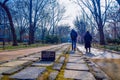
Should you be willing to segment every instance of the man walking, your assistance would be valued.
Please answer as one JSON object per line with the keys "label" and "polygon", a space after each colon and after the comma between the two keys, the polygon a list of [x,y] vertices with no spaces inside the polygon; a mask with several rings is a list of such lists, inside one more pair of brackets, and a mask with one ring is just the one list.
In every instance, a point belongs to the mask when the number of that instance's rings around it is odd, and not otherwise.
{"label": "man walking", "polygon": [[72,42],[72,50],[75,51],[76,50],[76,46],[77,36],[77,32],[73,29],[72,29],[70,34]]}

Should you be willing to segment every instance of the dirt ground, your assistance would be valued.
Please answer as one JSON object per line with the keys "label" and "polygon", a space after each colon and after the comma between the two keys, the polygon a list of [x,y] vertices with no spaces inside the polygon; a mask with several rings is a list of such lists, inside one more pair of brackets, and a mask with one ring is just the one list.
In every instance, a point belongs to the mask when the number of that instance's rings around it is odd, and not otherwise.
{"label": "dirt ground", "polygon": [[0,62],[5,61],[11,60],[12,59],[16,59],[14,58],[18,57],[30,54],[37,52],[39,52],[43,50],[49,49],[57,46],[58,45],[55,45],[51,46],[47,46],[35,48],[24,49],[20,50],[10,51],[6,51],[0,52]]}

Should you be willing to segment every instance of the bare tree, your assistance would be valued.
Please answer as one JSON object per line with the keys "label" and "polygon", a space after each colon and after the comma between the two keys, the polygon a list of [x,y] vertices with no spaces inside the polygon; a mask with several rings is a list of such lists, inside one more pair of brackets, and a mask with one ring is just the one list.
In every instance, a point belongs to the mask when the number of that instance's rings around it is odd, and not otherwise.
{"label": "bare tree", "polygon": [[85,20],[77,16],[75,20],[74,19],[74,24],[78,32],[79,38],[80,38],[79,41],[81,43],[83,43],[83,38],[84,34],[86,31],[87,26],[87,22],[85,22]]}
{"label": "bare tree", "polygon": [[12,18],[11,14],[7,5],[5,4],[10,0],[4,0],[2,4],[2,2],[0,2],[0,6],[6,11],[7,16],[9,20],[11,30],[13,39],[13,46],[17,46],[18,44],[17,43],[17,39],[15,30]]}
{"label": "bare tree", "polygon": [[56,27],[56,32],[59,37],[60,42],[68,41],[68,37],[70,34],[70,26],[67,24],[63,25],[60,25]]}
{"label": "bare tree", "polygon": [[111,24],[113,25],[112,31],[113,30],[114,37],[116,40],[119,36],[119,32],[120,26],[119,28],[120,18],[120,14],[119,5],[115,2],[112,3],[113,7],[112,5],[109,10],[107,12],[107,16],[108,20],[107,21]]}
{"label": "bare tree", "polygon": [[14,0],[14,2],[9,6],[12,6],[11,12],[13,16],[13,22],[15,23],[15,27],[17,36],[17,40],[18,38],[19,42],[24,42],[22,41],[26,39],[23,38],[23,35],[24,37],[27,32],[28,26],[28,15],[25,15],[28,13],[24,10],[28,10],[27,9],[26,5],[25,7],[26,1],[20,0]]}
{"label": "bare tree", "polygon": [[120,0],[116,0],[118,3],[120,6]]}
{"label": "bare tree", "polygon": [[51,2],[50,9],[51,7],[50,12],[49,14],[51,18],[50,19],[50,26],[51,26],[49,30],[49,32],[52,28],[52,33],[54,36],[56,27],[61,20],[64,19],[64,15],[65,11],[66,11],[64,6],[60,5],[57,1],[58,0],[51,0]]}
{"label": "bare tree", "polygon": [[103,5],[102,6],[103,2],[101,5],[101,0],[77,0],[77,3],[81,4],[82,3],[91,13],[97,25],[99,33],[100,40],[100,44],[102,45],[106,44],[105,43],[104,31],[102,30],[104,30],[104,26],[106,21],[106,12],[108,9],[110,5],[111,1],[109,0],[105,0],[104,5],[104,7],[102,7]]}
{"label": "bare tree", "polygon": [[[36,30],[35,30],[36,29],[36,24],[42,23],[38,21],[41,21],[41,19],[43,19],[44,17],[43,17],[44,15],[42,14],[42,12],[49,3],[49,0],[41,0],[40,2],[39,0],[34,1],[33,4],[31,6],[33,5],[36,5],[32,8],[33,10],[32,11],[34,14],[32,14],[33,21],[32,21],[32,26],[30,27],[29,36],[31,36],[31,40],[28,41],[31,41],[31,43],[34,43],[34,35]],[[40,19],[40,20],[39,20]],[[38,23],[39,22],[39,23]]]}

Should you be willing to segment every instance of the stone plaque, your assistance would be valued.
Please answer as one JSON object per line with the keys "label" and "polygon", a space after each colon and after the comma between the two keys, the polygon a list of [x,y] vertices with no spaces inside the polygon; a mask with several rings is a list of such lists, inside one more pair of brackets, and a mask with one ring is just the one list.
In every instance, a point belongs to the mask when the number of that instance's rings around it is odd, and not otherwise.
{"label": "stone plaque", "polygon": [[41,54],[41,60],[44,61],[54,61],[55,59],[55,51],[42,51]]}

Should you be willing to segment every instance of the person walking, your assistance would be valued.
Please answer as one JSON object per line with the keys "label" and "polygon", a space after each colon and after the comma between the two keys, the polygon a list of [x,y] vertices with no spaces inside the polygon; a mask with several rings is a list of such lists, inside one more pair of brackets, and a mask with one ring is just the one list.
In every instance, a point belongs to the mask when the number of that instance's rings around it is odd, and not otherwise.
{"label": "person walking", "polygon": [[77,32],[73,29],[72,29],[70,34],[72,42],[72,50],[75,51],[76,50],[76,46],[77,36]]}
{"label": "person walking", "polygon": [[89,54],[91,51],[91,45],[92,37],[90,33],[88,32],[90,31],[87,31],[84,36],[84,40],[86,52],[88,52],[88,48],[89,50]]}

